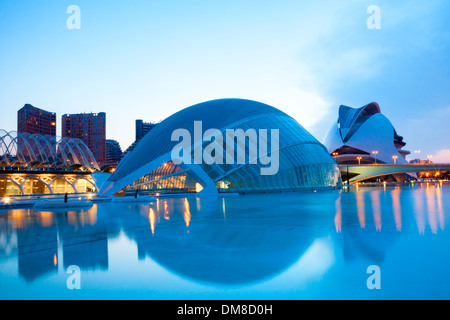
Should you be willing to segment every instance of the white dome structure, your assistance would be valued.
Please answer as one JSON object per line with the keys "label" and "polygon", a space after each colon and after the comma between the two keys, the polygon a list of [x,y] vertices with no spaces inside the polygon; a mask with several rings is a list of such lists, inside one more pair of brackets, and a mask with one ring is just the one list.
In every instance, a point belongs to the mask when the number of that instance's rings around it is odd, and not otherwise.
{"label": "white dome structure", "polygon": [[402,149],[406,144],[401,136],[398,135],[395,129],[387,117],[382,114],[379,106],[375,101],[357,109],[342,105],[339,108],[339,114],[338,119],[331,127],[325,139],[324,143],[330,153],[339,164],[388,163],[404,164],[409,162],[405,158],[410,152]]}
{"label": "white dome structure", "polygon": [[[201,103],[184,109],[165,119],[144,136],[133,151],[126,154],[119,164],[116,170],[101,188],[99,194],[105,196],[111,196],[120,193],[130,194],[190,192],[201,192],[205,194],[221,192],[241,193],[336,187],[341,183],[340,172],[337,164],[327,152],[326,148],[290,116],[275,108],[259,102],[242,99],[219,99]],[[204,153],[210,146],[210,142],[205,139],[192,142],[185,149],[194,154],[194,162],[174,163],[171,153],[178,143],[172,140],[172,133],[180,129],[195,137],[196,133],[193,125],[197,122],[202,123],[204,133],[213,130],[227,136],[229,130],[254,130],[267,132],[266,142],[272,141],[272,128],[279,133],[279,142],[276,147],[271,144],[271,150],[262,152],[261,139],[259,144],[259,157],[253,158],[248,146],[237,147],[236,141],[232,143],[232,150],[239,149],[245,153],[245,162],[238,161],[222,163],[215,161],[209,164],[207,161],[198,163],[195,159],[196,150]],[[262,175],[261,170],[266,167],[261,160],[267,158],[268,154],[279,156],[279,170],[272,175]],[[236,154],[229,154],[228,147],[220,149],[216,155],[222,155],[221,159],[235,159]]]}

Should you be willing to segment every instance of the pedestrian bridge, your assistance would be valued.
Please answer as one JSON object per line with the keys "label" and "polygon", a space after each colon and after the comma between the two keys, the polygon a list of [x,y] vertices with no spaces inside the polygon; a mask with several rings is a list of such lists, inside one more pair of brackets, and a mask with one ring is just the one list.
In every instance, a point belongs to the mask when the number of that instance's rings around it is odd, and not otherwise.
{"label": "pedestrian bridge", "polygon": [[344,182],[354,183],[369,179],[387,175],[395,174],[419,172],[429,172],[433,175],[444,172],[450,171],[450,164],[441,164],[433,163],[431,164],[382,164],[360,165],[339,165],[341,173]]}

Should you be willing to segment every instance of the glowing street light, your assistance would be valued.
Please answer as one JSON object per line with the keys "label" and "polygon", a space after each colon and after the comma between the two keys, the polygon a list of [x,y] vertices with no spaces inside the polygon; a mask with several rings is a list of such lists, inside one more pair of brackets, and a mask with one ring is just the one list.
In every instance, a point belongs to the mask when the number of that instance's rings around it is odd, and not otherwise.
{"label": "glowing street light", "polygon": [[361,164],[361,160],[363,158],[360,156],[357,157],[358,163],[359,166]]}
{"label": "glowing street light", "polygon": [[333,152],[332,155],[333,156],[337,156],[339,154],[337,152]]}
{"label": "glowing street light", "polygon": [[391,157],[394,159],[394,164],[396,164],[396,159],[399,157],[395,155]]}
{"label": "glowing street light", "polygon": [[374,151],[372,151],[373,156],[374,154],[375,163],[376,165],[376,156],[378,153],[378,151],[376,150]]}

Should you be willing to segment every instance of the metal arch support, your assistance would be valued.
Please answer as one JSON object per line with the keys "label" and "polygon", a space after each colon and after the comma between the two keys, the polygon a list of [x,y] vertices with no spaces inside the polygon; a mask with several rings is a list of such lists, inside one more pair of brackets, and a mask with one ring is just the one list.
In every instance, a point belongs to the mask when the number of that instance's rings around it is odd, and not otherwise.
{"label": "metal arch support", "polygon": [[194,164],[184,164],[201,180],[197,182],[202,185],[203,189],[199,193],[199,194],[204,195],[216,195],[218,194],[218,190],[214,182],[205,172],[201,167],[200,165]]}
{"label": "metal arch support", "polygon": [[74,184],[71,183],[64,178],[60,177],[61,176],[56,176],[50,183],[50,190],[53,195],[54,193],[52,187],[51,189],[51,184],[56,180],[62,180],[66,182],[72,187],[75,192],[77,192],[77,190]]}
{"label": "metal arch support", "polygon": [[77,193],[79,191],[76,189],[76,185],[78,181],[82,179],[83,180],[87,181],[89,183],[98,191],[99,189],[96,184],[90,181],[84,177],[83,176],[77,177],[74,183],[75,189]]}
{"label": "metal arch support", "polygon": [[[24,133],[20,135],[22,136],[22,138],[26,137],[27,141],[29,142],[29,139],[31,139],[38,150],[40,155],[40,158],[44,160],[47,164],[49,162],[48,158],[41,144],[36,138],[34,135],[28,133]],[[34,151],[32,147],[33,153]],[[29,143],[30,145],[31,148],[31,144]],[[36,154],[35,155],[36,157]]]}
{"label": "metal arch support", "polygon": [[7,159],[7,164],[10,165],[11,163],[10,159],[11,155],[10,151],[9,150],[8,146],[4,140],[3,137],[0,136],[0,139],[6,150],[5,151],[7,152],[7,156],[6,158],[4,154],[5,159]]}
{"label": "metal arch support", "polygon": [[24,192],[23,186],[12,179],[7,177],[3,175],[0,175],[0,178],[2,178],[10,181],[17,186],[22,194],[22,195],[26,194]]}
{"label": "metal arch support", "polygon": [[94,156],[91,151],[83,141],[77,138],[72,139],[72,140],[82,151],[89,165],[89,167],[93,167],[98,170],[100,170],[100,168]]}
{"label": "metal arch support", "polygon": [[[28,177],[23,181],[22,186],[24,186],[26,182],[27,181],[32,179],[42,182],[48,189],[51,193],[53,193],[51,187],[51,186],[41,179],[35,176],[30,176]],[[54,178],[52,181],[55,180]]]}
{"label": "metal arch support", "polygon": [[[83,163],[79,163],[86,167],[89,167],[89,163],[87,159],[86,158],[84,153],[76,142],[72,139],[70,139],[69,141],[68,139],[68,144],[71,146],[75,153],[75,149],[78,151],[79,151],[79,157],[76,158],[81,158],[81,162]],[[73,148],[74,146],[75,148]],[[73,144],[73,147],[72,146]]]}
{"label": "metal arch support", "polygon": [[[13,132],[7,132],[5,137],[7,136],[12,140],[8,143],[10,144],[7,146],[9,153],[10,158],[12,159],[11,151],[13,146],[15,145],[16,147],[16,156],[18,159],[19,155],[19,150],[22,156],[22,159],[25,160],[25,158],[22,151],[18,146],[17,143],[16,138],[15,138],[10,134]],[[11,161],[11,164],[15,163]]]}
{"label": "metal arch support", "polygon": [[[44,151],[44,153],[46,153],[46,148],[51,154],[50,156],[54,159],[52,163],[50,164],[55,165],[56,165],[57,156],[56,151],[57,144],[56,140],[54,140],[55,144],[55,150],[54,150],[52,145],[47,137],[52,138],[52,136],[47,135],[45,136],[41,135],[37,135],[38,139],[37,140],[41,145]],[[45,145],[45,147],[42,145],[41,140]],[[48,156],[47,153],[46,155],[49,162]]]}
{"label": "metal arch support", "polygon": [[[68,147],[68,150],[72,156],[73,161],[77,162],[75,163],[71,163],[71,165],[78,164],[80,162],[76,156],[75,152],[74,151],[70,145],[68,143],[64,137],[63,137],[59,140],[58,144],[64,152],[66,156],[68,155],[67,154],[64,149],[64,146]],[[70,161],[68,162],[71,162],[69,158],[65,159]]]}
{"label": "metal arch support", "polygon": [[[37,161],[36,155],[34,153],[27,139],[24,138],[22,134],[16,131],[11,132],[11,133],[16,132],[17,136],[15,138],[10,134],[10,137],[13,138],[16,145],[17,150],[21,152],[25,165],[31,162]],[[20,138],[23,140],[24,146],[27,149],[27,153],[30,159],[29,158],[27,162],[23,148],[19,142],[18,139]]]}

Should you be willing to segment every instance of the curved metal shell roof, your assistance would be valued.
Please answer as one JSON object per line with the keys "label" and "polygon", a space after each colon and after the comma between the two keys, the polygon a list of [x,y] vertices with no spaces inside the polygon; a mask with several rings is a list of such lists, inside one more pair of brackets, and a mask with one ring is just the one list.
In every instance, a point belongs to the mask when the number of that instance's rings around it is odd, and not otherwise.
{"label": "curved metal shell roof", "polygon": [[[190,177],[195,176],[195,180],[204,186],[204,193],[217,192],[217,184],[224,180],[231,185],[230,190],[247,191],[288,189],[315,186],[335,187],[340,181],[339,170],[336,163],[327,152],[326,148],[294,119],[283,112],[266,104],[250,100],[240,99],[219,99],[201,103],[184,109],[172,115],[160,123],[146,135],[137,145],[133,151],[128,153],[117,166],[116,170],[102,187],[100,191],[100,195],[112,195],[126,188],[149,181],[157,181],[173,175],[186,174]],[[183,164],[173,172],[171,163],[171,153],[180,142],[171,140],[173,132],[178,129],[183,129],[189,131],[191,138],[191,148],[206,147],[197,141],[194,131],[194,124],[197,120],[202,122],[202,135],[209,129],[217,129],[223,133],[228,129],[253,129],[257,131],[261,129],[271,135],[272,129],[277,129],[275,136],[279,134],[279,149],[270,151],[279,154],[279,171],[270,176],[260,174],[261,163],[250,165],[248,159],[243,163],[219,163]],[[270,153],[260,153],[259,157],[265,157]],[[164,170],[164,174],[160,174],[159,169],[162,165]],[[268,134],[267,141],[271,140]],[[170,184],[175,185],[172,180]]]}
{"label": "curved metal shell roof", "polygon": [[21,165],[59,167],[81,167],[87,170],[99,170],[99,167],[91,151],[82,140],[69,138],[58,138],[48,135],[21,133],[15,131],[9,132],[0,129],[0,163],[4,165]]}
{"label": "curved metal shell roof", "polygon": [[110,181],[117,181],[128,174],[164,154],[171,151],[178,142],[171,142],[171,135],[174,130],[181,128],[189,130],[193,137],[193,129],[194,121],[202,121],[203,128],[213,128],[221,130],[223,128],[228,127],[232,124],[247,118],[269,113],[276,115],[287,115],[281,111],[266,104],[250,100],[240,99],[218,99],[197,104],[182,110],[165,119],[148,133],[144,137],[135,148],[135,149],[124,158],[117,167],[115,172],[110,179]]}

